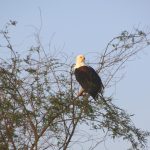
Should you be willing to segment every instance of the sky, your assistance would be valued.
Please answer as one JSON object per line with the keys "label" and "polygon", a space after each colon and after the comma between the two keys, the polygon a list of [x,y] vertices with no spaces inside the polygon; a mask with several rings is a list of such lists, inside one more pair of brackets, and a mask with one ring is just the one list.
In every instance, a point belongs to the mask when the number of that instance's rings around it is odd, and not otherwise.
{"label": "sky", "polygon": [[[89,60],[92,59],[90,53],[97,52],[101,52],[112,38],[125,30],[131,31],[135,28],[146,29],[146,30],[150,29],[150,21],[149,17],[150,11],[150,0],[86,0],[15,0],[0,0],[0,29],[2,29],[9,20],[17,20],[17,27],[10,30],[13,37],[13,42],[17,49],[21,51],[29,47],[32,43],[34,33],[36,28],[42,27],[41,34],[41,39],[44,46],[47,47],[51,39],[53,44],[59,52],[62,48],[64,52],[73,57],[81,53],[86,55]],[[116,85],[114,95],[115,99],[115,103],[130,113],[136,115],[132,118],[136,126],[142,129],[150,131],[150,118],[148,117],[150,113],[150,78],[150,71],[149,67],[150,63],[150,55],[149,48],[146,48],[143,53],[140,53],[134,61],[127,63],[125,70],[125,77]],[[114,149],[117,150],[127,150],[126,144],[122,144],[119,140],[119,142],[111,142],[111,144],[107,142],[107,149],[110,150]],[[0,52],[0,55],[5,55],[7,52]],[[105,149],[104,145],[101,149]]]}

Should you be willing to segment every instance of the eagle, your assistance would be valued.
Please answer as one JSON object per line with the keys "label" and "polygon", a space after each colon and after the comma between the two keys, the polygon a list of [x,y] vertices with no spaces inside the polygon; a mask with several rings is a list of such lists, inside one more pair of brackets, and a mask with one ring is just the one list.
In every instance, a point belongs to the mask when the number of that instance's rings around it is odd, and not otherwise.
{"label": "eagle", "polygon": [[84,55],[81,54],[76,57],[76,63],[74,67],[74,72],[76,79],[79,83],[83,89],[83,91],[87,93],[91,96],[94,98],[92,99],[97,99],[99,94],[103,94],[104,87],[102,81],[100,77],[95,70],[91,67],[85,64],[85,59]]}

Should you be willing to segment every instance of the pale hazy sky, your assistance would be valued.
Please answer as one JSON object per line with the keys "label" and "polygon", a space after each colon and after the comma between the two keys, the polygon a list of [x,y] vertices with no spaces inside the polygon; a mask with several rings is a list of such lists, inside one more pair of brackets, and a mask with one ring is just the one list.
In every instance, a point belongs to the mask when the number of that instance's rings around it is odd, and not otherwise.
{"label": "pale hazy sky", "polygon": [[[9,19],[18,21],[17,27],[12,29],[13,42],[17,45],[18,50],[21,49],[27,48],[32,42],[31,38],[34,32],[33,26],[40,27],[40,18],[39,7],[42,14],[42,27],[41,38],[44,45],[48,45],[50,39],[54,34],[53,43],[58,49],[64,46],[63,50],[69,55],[73,54],[74,56],[80,53],[87,54],[89,60],[90,56],[89,52],[99,52],[105,48],[107,42],[124,30],[132,31],[133,29],[138,27],[141,29],[150,29],[150,0],[0,0],[0,28],[1,30]],[[128,63],[125,70],[126,72],[124,79],[117,85],[114,95],[116,104],[120,106],[132,114],[135,114],[133,120],[137,127],[150,131],[150,78],[150,53],[148,47],[144,52],[138,55],[137,59]],[[107,150],[126,150],[126,145],[111,142],[113,143],[107,145]]]}

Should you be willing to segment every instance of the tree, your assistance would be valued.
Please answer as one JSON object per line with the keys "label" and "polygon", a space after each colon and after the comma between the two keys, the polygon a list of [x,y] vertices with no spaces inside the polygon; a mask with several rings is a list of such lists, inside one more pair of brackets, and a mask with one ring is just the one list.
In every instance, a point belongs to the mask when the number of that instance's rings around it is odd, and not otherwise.
{"label": "tree", "polygon": [[[0,43],[0,48],[6,49],[10,52],[7,58],[0,57],[0,149],[14,149],[35,150],[46,149],[67,150],[73,143],[73,139],[75,139],[76,133],[78,127],[84,125],[91,128],[101,134],[103,133],[103,139],[97,139],[91,149],[93,149],[104,140],[106,136],[114,138],[122,138],[130,142],[133,149],[144,149],[146,146],[147,138],[150,134],[149,132],[136,128],[131,119],[132,116],[122,109],[113,104],[113,97],[108,97],[100,98],[95,102],[88,94],[81,97],[77,96],[79,86],[75,80],[73,73],[73,63],[67,58],[58,59],[60,55],[54,56],[49,52],[45,51],[40,41],[39,34],[36,35],[37,41],[36,45],[32,46],[31,47],[26,56],[21,56],[15,49],[11,43],[11,39],[9,35],[9,28],[16,25],[16,21],[10,21],[6,26],[6,28],[0,31],[1,38],[3,39],[3,43]],[[105,76],[104,86],[108,88],[113,85],[115,78],[126,62],[140,51],[149,45],[150,41],[149,38],[149,34],[137,29],[132,34],[126,31],[124,31],[118,36],[112,39],[101,54],[98,53],[99,58],[96,64],[97,72]]]}

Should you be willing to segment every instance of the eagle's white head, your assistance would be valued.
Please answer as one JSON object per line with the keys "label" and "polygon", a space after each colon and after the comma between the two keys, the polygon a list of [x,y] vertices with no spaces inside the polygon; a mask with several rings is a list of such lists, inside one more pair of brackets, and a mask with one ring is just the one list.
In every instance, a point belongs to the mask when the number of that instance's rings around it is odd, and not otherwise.
{"label": "eagle's white head", "polygon": [[78,68],[82,66],[85,66],[85,56],[81,54],[77,56],[76,59],[76,63],[74,69]]}

